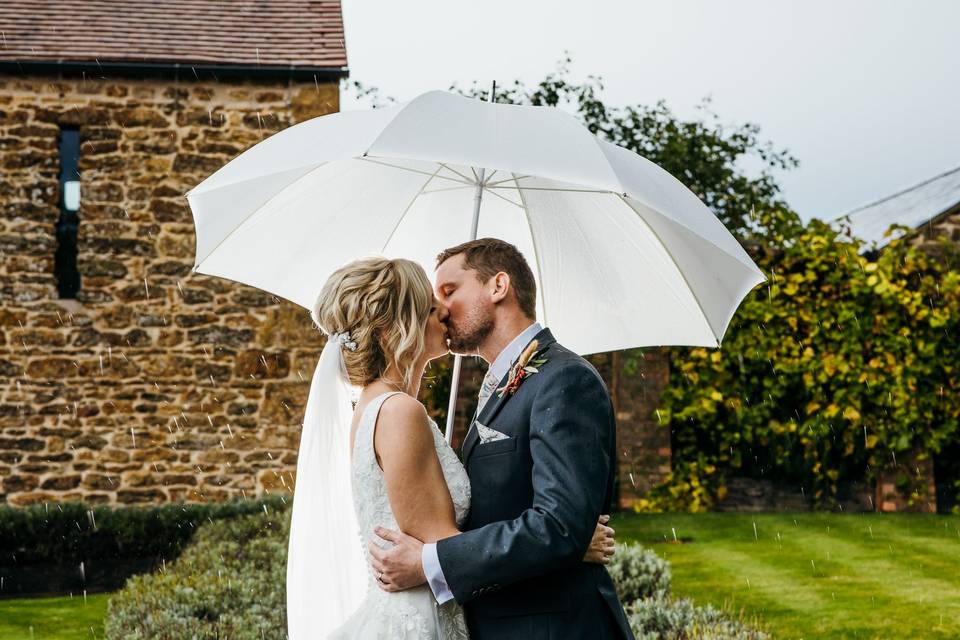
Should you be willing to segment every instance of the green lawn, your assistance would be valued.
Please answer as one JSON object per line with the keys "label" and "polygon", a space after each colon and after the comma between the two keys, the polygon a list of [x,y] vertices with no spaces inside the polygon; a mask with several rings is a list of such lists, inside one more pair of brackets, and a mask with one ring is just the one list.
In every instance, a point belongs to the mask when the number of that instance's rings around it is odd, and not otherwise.
{"label": "green lawn", "polygon": [[631,514],[613,518],[619,541],[633,540],[645,544],[671,563],[674,594],[692,599],[698,604],[723,605],[757,619],[774,638],[960,638],[960,517],[911,514],[712,514]]}
{"label": "green lawn", "polygon": [[86,596],[86,603],[83,596],[31,599],[0,599],[0,637],[4,640],[89,640],[102,639],[104,635],[104,619],[110,594],[96,594]]}

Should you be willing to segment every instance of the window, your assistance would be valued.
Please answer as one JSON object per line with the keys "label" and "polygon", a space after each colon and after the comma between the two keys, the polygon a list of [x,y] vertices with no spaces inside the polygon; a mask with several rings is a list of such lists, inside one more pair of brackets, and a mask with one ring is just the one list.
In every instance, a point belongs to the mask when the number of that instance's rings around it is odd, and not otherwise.
{"label": "window", "polygon": [[80,288],[80,277],[77,267],[77,232],[79,223],[80,193],[79,156],[80,144],[78,127],[61,127],[59,143],[60,171],[59,175],[60,195],[60,216],[56,226],[57,246],[55,257],[55,272],[60,298],[75,298]]}

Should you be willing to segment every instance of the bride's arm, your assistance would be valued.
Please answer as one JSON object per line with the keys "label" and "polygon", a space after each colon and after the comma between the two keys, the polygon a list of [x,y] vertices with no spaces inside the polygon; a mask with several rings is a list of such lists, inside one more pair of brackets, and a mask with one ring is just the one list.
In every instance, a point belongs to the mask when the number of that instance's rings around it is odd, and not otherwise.
{"label": "bride's arm", "polygon": [[378,461],[384,473],[387,492],[391,507],[401,531],[427,544],[458,534],[453,505],[436,451],[432,430],[424,406],[408,395],[396,395],[384,401],[374,430],[374,447]]}

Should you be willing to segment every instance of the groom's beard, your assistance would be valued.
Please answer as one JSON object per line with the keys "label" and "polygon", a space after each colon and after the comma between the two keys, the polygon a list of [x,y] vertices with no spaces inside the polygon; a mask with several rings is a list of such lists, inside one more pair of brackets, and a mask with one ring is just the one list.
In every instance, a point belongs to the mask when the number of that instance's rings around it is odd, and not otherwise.
{"label": "groom's beard", "polygon": [[453,354],[468,355],[476,354],[480,346],[493,331],[495,322],[491,316],[483,316],[481,312],[469,315],[464,321],[463,325],[456,325],[448,320],[447,324],[448,332],[449,349]]}

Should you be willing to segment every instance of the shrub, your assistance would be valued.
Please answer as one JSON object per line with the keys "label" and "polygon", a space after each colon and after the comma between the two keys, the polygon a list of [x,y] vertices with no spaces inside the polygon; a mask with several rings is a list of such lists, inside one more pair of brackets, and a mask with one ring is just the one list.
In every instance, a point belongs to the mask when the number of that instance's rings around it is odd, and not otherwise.
{"label": "shrub", "polygon": [[625,607],[629,624],[638,640],[766,640],[767,635],[744,624],[742,620],[734,620],[730,615],[711,606],[697,607],[691,601],[684,599],[672,599],[663,596],[631,602]]}
{"label": "shrub", "polygon": [[622,603],[640,599],[664,596],[669,593],[671,577],[669,563],[657,556],[655,552],[638,544],[624,544],[618,546],[608,570],[613,580]]}
{"label": "shrub", "polygon": [[289,497],[269,495],[254,499],[237,499],[221,503],[199,504],[175,503],[150,507],[135,507],[91,506],[81,502],[36,504],[21,508],[6,506],[0,508],[0,565],[23,565],[39,563],[77,563],[86,560],[145,557],[172,558],[183,548],[200,524],[241,515],[262,512],[264,508],[283,509],[290,503]]}
{"label": "shrub", "polygon": [[106,626],[106,640],[145,638],[153,640],[211,639],[229,638],[233,640],[286,640],[286,597],[285,590],[287,543],[289,533],[290,509],[218,521],[201,527],[178,559],[157,573],[133,577],[108,603]]}

